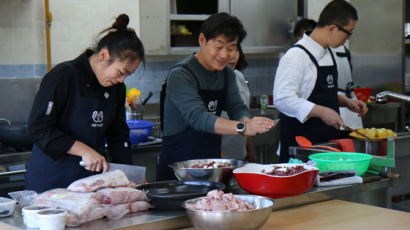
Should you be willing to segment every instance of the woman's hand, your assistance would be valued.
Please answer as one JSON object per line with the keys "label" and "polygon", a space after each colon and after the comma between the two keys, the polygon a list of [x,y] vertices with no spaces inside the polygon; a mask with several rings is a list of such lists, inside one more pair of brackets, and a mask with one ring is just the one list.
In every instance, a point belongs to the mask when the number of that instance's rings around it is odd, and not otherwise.
{"label": "woman's hand", "polygon": [[96,172],[107,172],[109,168],[108,164],[104,156],[103,156],[87,145],[79,141],[75,141],[75,142],[68,152],[70,154],[82,157],[82,159],[85,163],[86,165],[85,169]]}

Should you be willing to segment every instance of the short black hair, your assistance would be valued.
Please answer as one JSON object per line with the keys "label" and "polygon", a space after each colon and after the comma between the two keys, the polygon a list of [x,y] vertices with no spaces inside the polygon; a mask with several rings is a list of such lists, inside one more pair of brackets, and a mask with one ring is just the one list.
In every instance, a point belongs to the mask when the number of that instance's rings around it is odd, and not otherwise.
{"label": "short black hair", "polygon": [[351,4],[344,0],[334,0],[327,5],[325,7],[322,11],[319,17],[318,23],[318,27],[323,27],[329,25],[333,25],[346,26],[349,22],[351,20],[357,21],[358,19],[358,15],[356,10]]}
{"label": "short black hair", "polygon": [[311,19],[302,18],[302,19],[297,22],[294,29],[294,37],[302,37],[304,31],[308,31],[312,32],[315,28],[317,26],[317,22]]}
{"label": "short black hair", "polygon": [[213,39],[220,35],[224,35],[231,41],[238,39],[238,44],[240,44],[247,34],[240,20],[236,17],[224,12],[220,12],[222,13],[217,13],[207,18],[203,23],[200,30],[200,33],[203,33],[207,41],[208,40]]}

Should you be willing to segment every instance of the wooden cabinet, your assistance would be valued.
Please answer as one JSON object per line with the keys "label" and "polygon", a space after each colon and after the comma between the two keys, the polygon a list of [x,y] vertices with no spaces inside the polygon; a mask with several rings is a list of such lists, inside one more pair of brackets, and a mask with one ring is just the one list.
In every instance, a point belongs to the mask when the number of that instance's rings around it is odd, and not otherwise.
{"label": "wooden cabinet", "polygon": [[262,53],[273,52],[288,46],[293,41],[290,26],[291,22],[297,17],[297,1],[279,0],[251,0],[253,1],[242,0],[140,0],[140,35],[145,47],[148,55],[186,54],[194,52],[198,47],[198,36],[203,21],[213,14],[219,12],[228,12],[238,17],[243,23],[245,28],[248,32],[248,36],[244,41],[244,50],[248,53]]}

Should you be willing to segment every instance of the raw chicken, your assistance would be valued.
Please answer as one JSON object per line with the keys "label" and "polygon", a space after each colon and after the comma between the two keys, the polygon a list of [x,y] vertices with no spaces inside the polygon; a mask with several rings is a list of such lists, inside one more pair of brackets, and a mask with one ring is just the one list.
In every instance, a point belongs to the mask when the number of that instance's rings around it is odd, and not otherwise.
{"label": "raw chicken", "polygon": [[152,207],[151,206],[147,201],[136,201],[128,203],[113,205],[103,205],[107,208],[107,212],[106,216],[111,219],[118,219],[122,217],[124,215],[128,213],[133,213],[141,211],[147,210]]}
{"label": "raw chicken", "polygon": [[72,192],[65,189],[54,189],[45,192],[39,195],[35,200],[35,205],[47,206],[55,208],[62,208],[68,210],[68,215],[66,219],[66,224],[70,226],[75,226],[91,220],[100,219],[106,216],[107,211],[105,207],[99,204],[98,200],[102,200],[102,195],[94,193],[84,193]]}
{"label": "raw chicken", "polygon": [[224,191],[213,190],[207,193],[207,197],[202,199],[198,201],[194,204],[188,204],[187,207],[194,210],[215,211],[244,211],[254,209],[253,205],[247,202],[238,199],[231,193],[224,194]]}
{"label": "raw chicken", "polygon": [[117,170],[112,171],[88,177],[75,181],[68,186],[67,190],[77,192],[93,192],[104,188],[125,187],[136,187],[135,183],[129,181],[123,171]]}
{"label": "raw chicken", "polygon": [[148,199],[145,193],[136,189],[125,187],[119,187],[117,188],[109,188],[100,190],[96,192],[74,192],[63,189],[55,189],[47,191],[39,195],[35,200],[35,205],[49,206],[55,208],[62,208],[67,210],[68,214],[66,218],[66,224],[69,226],[76,226],[86,222],[102,218],[106,216],[112,219],[118,219],[126,214],[146,210],[152,206],[147,201]]}
{"label": "raw chicken", "polygon": [[103,199],[102,199],[101,203],[106,204],[118,204],[129,203],[135,201],[147,201],[148,199],[146,195],[143,191],[137,189],[126,187],[120,187],[116,188],[107,188],[99,190],[96,193],[101,195]]}

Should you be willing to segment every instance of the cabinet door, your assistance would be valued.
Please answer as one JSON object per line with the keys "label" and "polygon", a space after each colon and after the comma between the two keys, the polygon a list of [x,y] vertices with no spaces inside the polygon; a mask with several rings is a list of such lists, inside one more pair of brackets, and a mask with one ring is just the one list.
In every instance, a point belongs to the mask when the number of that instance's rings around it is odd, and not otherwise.
{"label": "cabinet door", "polygon": [[168,21],[168,7],[167,2],[163,0],[140,0],[139,4],[140,10],[140,38],[143,43],[145,48],[146,54],[151,55],[163,55],[168,53],[167,40],[167,34],[169,34]]}
{"label": "cabinet door", "polygon": [[290,27],[290,21],[295,19],[297,15],[297,1],[293,0],[230,0],[230,10],[231,14],[237,16],[242,22],[248,34],[242,44],[243,44],[245,52],[258,53],[277,51],[277,50],[289,46],[293,41],[293,36]]}

